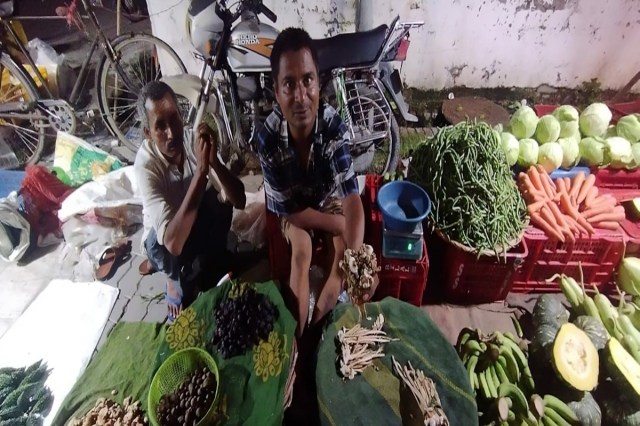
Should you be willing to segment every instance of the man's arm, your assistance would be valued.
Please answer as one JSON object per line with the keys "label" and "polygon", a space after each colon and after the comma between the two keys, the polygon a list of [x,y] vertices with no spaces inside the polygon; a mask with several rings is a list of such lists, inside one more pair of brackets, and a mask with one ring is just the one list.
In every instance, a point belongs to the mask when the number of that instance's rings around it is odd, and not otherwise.
{"label": "man's arm", "polygon": [[205,123],[201,123],[198,128],[196,134],[196,138],[204,138],[210,142],[211,146],[211,150],[209,156],[209,163],[217,177],[224,191],[234,207],[238,209],[244,209],[246,204],[246,198],[245,189],[242,181],[232,174],[219,159],[217,153],[217,137],[209,126]]}
{"label": "man's arm", "polygon": [[349,134],[345,125],[336,112],[328,125],[332,140],[335,145],[334,151],[331,159],[335,182],[337,190],[336,195],[342,199],[342,205],[345,222],[345,226],[343,237],[347,248],[358,250],[363,243],[364,237],[364,213],[362,203],[360,198],[356,176],[350,151],[349,138]]}
{"label": "man's arm", "polygon": [[[206,190],[207,184],[207,175],[209,171],[209,161],[212,144],[207,140],[199,136],[195,142],[195,151],[197,164],[195,173],[193,177],[185,197],[176,213],[167,225],[164,237],[164,245],[172,255],[177,256],[181,254],[189,235],[196,220],[200,204]],[[185,150],[183,156],[187,155]]]}
{"label": "man's arm", "polygon": [[164,245],[172,255],[177,256],[181,254],[187,239],[196,220],[199,207],[206,189],[207,183],[207,173],[196,173],[192,180],[185,197],[180,207],[172,219],[168,222],[164,236]]}
{"label": "man's arm", "polygon": [[363,244],[364,236],[364,213],[360,195],[357,193],[352,193],[345,197],[342,202],[345,224],[345,228],[343,236],[347,248],[356,250]]}

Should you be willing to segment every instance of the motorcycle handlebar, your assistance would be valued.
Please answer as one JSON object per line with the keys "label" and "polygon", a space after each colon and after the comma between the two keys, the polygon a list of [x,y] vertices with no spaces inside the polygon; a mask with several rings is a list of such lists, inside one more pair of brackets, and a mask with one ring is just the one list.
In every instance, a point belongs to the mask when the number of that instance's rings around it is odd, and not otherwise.
{"label": "motorcycle handlebar", "polygon": [[260,1],[259,12],[263,14],[270,20],[275,23],[277,20],[277,15],[261,2]]}

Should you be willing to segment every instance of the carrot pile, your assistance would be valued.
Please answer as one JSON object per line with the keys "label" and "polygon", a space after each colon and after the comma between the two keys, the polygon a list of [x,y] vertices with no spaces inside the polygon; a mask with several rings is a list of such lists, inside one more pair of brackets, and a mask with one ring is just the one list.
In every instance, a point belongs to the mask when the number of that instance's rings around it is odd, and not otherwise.
{"label": "carrot pile", "polygon": [[594,235],[594,228],[617,230],[625,216],[624,208],[620,206],[612,195],[598,194],[598,189],[595,185],[595,175],[586,176],[582,171],[573,178],[559,178],[554,182],[542,166],[530,166],[526,173],[521,172],[518,177],[518,186],[527,204],[528,213],[532,224],[544,231],[550,238],[554,238],[562,242],[575,242],[575,235]]}

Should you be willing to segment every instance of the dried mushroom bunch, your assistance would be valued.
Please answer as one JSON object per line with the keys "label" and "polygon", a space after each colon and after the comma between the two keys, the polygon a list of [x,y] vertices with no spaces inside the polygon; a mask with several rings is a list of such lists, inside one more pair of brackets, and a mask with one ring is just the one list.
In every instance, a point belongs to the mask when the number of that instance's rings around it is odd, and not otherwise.
{"label": "dried mushroom bunch", "polygon": [[392,357],[394,369],[403,382],[411,391],[424,417],[424,426],[449,426],[449,422],[447,417],[443,410],[441,402],[434,383],[430,378],[426,377],[422,371],[414,369],[409,361],[407,366],[402,366]]}
{"label": "dried mushroom bunch", "polygon": [[340,262],[340,267],[344,274],[347,284],[347,291],[353,303],[359,305],[364,302],[363,296],[368,293],[373,285],[375,275],[380,269],[372,246],[364,244],[357,250],[346,249],[344,253],[344,258]]}
{"label": "dried mushroom bunch", "polygon": [[338,333],[338,339],[340,346],[339,362],[340,368],[340,372],[345,379],[353,379],[358,373],[362,373],[367,367],[371,365],[374,359],[384,357],[383,344],[397,339],[390,338],[382,329],[384,322],[384,318],[381,313],[373,325],[372,329],[363,328],[359,323],[349,329],[343,328]]}
{"label": "dried mushroom bunch", "polygon": [[132,397],[126,397],[121,406],[113,400],[102,398],[98,399],[94,407],[82,417],[79,419],[73,418],[69,424],[71,426],[105,426],[109,425],[116,426],[148,426],[148,420],[141,408],[140,401],[132,402]]}

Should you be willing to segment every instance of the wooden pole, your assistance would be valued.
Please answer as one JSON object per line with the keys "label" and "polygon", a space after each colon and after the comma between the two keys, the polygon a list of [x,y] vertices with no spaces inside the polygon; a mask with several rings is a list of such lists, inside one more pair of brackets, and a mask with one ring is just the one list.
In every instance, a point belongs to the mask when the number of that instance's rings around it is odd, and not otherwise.
{"label": "wooden pole", "polygon": [[619,102],[638,81],[640,81],[640,71],[638,71],[624,87],[620,89],[612,99],[611,101],[612,103]]}

